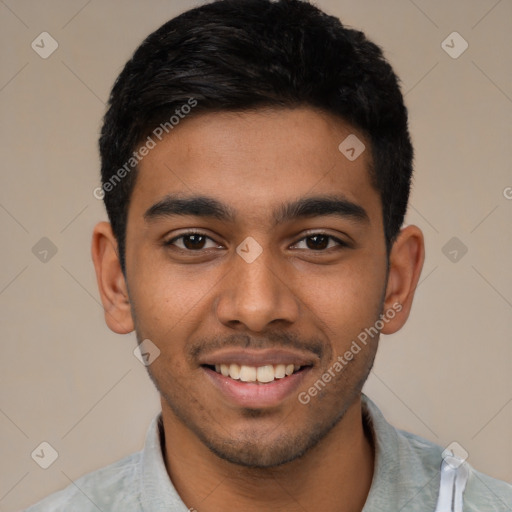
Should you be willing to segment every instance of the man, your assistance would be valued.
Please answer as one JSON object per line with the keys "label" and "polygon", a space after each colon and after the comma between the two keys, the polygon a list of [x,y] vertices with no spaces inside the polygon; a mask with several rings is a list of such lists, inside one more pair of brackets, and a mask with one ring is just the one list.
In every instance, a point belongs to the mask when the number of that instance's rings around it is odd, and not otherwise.
{"label": "man", "polygon": [[95,226],[92,253],[108,326],[120,335],[135,331],[150,376],[161,395],[162,413],[151,423],[143,451],[90,474],[27,510],[35,511],[281,511],[366,512],[389,511],[512,511],[512,486],[479,473],[457,455],[389,425],[376,407],[361,391],[374,361],[380,334],[397,332],[407,321],[424,259],[423,235],[416,226],[402,227],[409,194],[413,153],[407,126],[407,113],[395,74],[377,46],[311,5],[297,0],[221,0],[181,14],[149,36],[130,59],[113,87],[100,141],[103,186],[96,193],[103,196],[110,221]]}

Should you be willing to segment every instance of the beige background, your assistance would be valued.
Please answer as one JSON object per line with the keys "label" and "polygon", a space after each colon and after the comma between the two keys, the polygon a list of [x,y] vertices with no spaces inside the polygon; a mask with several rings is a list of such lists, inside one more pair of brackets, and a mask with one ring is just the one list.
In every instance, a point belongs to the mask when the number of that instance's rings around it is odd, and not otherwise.
{"label": "beige background", "polygon": [[[192,1],[6,0],[0,2],[0,88],[2,167],[0,222],[3,243],[0,282],[2,334],[0,421],[0,511],[13,511],[28,505],[86,473],[141,448],[149,421],[159,408],[158,397],[141,363],[133,356],[135,337],[111,334],[104,323],[89,252],[91,230],[97,221],[106,217],[102,205],[91,193],[99,183],[97,139],[108,93],[122,66],[144,37],[174,15],[196,4]],[[512,122],[512,2],[491,0],[424,1],[318,0],[318,5],[365,33],[382,47],[402,80],[411,119],[411,130],[416,150],[416,175],[407,222],[419,225],[425,233],[428,255],[408,326],[392,337],[383,337],[376,365],[365,390],[392,423],[445,446],[455,440],[469,452],[469,461],[483,472],[512,482],[512,272],[512,198],[511,130]],[[54,465],[43,471],[29,455],[44,440],[60,453]],[[41,59],[30,44],[42,31],[48,31],[60,46],[48,59]],[[455,30],[470,44],[460,58],[452,59],[440,45]],[[57,247],[57,253],[45,263],[36,258],[31,249],[44,236]],[[455,236],[469,249],[456,263],[449,260],[441,249]]]}

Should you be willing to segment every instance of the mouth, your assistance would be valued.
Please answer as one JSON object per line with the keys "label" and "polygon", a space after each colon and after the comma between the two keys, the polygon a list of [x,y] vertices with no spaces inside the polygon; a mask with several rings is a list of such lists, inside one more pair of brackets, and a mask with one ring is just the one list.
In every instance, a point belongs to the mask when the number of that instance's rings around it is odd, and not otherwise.
{"label": "mouth", "polygon": [[234,363],[229,364],[223,363],[214,365],[202,365],[205,367],[223,376],[236,381],[264,384],[268,384],[277,380],[284,379],[309,367],[308,365],[302,366],[291,363],[289,364],[281,364],[256,366],[242,365]]}
{"label": "mouth", "polygon": [[263,351],[237,350],[220,352],[200,361],[201,368],[214,387],[220,394],[223,401],[232,406],[248,408],[262,408],[275,407],[281,404],[297,390],[317,361],[313,356],[281,350],[269,350]]}

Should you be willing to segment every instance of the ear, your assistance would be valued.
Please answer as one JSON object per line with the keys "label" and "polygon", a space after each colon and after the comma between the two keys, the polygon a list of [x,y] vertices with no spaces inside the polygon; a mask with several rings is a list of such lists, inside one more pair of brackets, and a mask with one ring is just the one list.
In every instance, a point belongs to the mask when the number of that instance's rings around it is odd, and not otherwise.
{"label": "ear", "polygon": [[414,295],[423,266],[425,254],[423,233],[417,226],[409,225],[400,231],[391,249],[389,261],[389,272],[384,303],[384,312],[394,310],[396,313],[394,317],[388,319],[381,331],[384,334],[391,334],[401,329],[407,320],[411,309]]}
{"label": "ear", "polygon": [[134,326],[125,277],[122,271],[119,258],[117,241],[108,222],[100,222],[94,228],[91,251],[96,273],[98,287],[105,313],[105,321],[111,330],[119,334],[126,334],[134,330]]}

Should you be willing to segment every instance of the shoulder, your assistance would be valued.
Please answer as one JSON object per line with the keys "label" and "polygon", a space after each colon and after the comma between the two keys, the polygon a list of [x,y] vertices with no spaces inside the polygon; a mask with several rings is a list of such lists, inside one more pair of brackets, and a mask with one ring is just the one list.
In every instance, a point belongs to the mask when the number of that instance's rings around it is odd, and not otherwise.
{"label": "shoulder", "polygon": [[[464,494],[464,512],[480,512],[484,510],[491,512],[510,512],[512,508],[512,485],[504,481],[489,476],[473,468],[469,463],[465,462],[469,473]],[[421,468],[428,475],[439,473],[442,460],[443,448],[431,442],[416,435],[401,430],[397,430],[400,440],[399,444],[402,455],[407,454],[405,458],[417,469]]]}
{"label": "shoulder", "polygon": [[[420,511],[435,510],[440,495],[443,458],[444,448],[415,434],[396,428],[388,423],[379,409],[367,396],[363,394],[363,411],[366,424],[370,427],[374,438],[376,451],[376,464],[374,477],[365,512],[371,512],[390,509],[390,505],[396,510]],[[479,472],[471,466],[469,461],[464,462],[467,478],[463,495],[464,505],[464,512],[512,512],[512,485]]]}
{"label": "shoulder", "polygon": [[493,478],[470,467],[470,473],[466,489],[464,502],[467,512],[479,512],[483,510],[491,512],[510,512],[512,509],[512,485],[504,481]]}
{"label": "shoulder", "polygon": [[49,496],[24,511],[27,512],[96,512],[100,510],[123,510],[123,512],[140,511],[140,472],[142,452],[137,452],[98,470],[89,473],[79,478],[64,489]]}

